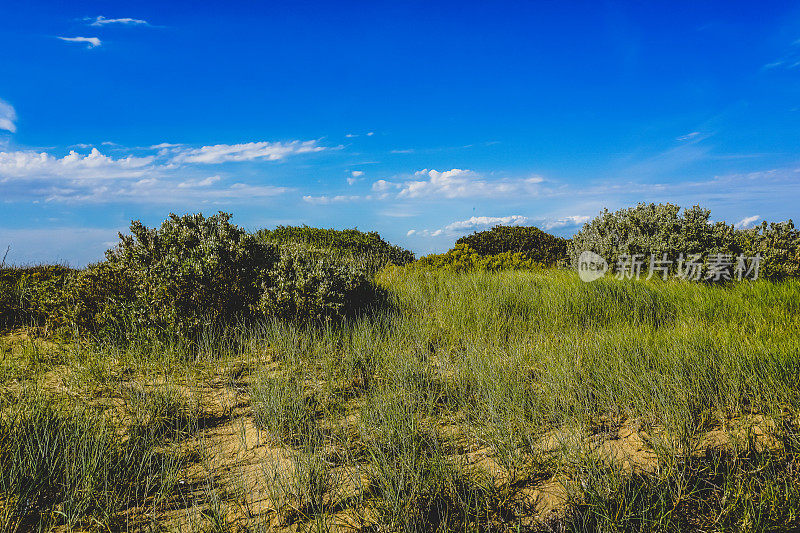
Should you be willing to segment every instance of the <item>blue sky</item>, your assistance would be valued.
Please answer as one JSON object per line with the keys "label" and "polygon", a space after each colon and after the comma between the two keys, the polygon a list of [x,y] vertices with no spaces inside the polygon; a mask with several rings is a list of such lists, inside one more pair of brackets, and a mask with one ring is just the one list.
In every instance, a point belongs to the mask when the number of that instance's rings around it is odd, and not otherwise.
{"label": "blue sky", "polygon": [[0,254],[10,243],[9,262],[65,261],[77,266],[97,260],[134,218],[155,226],[170,213],[232,211],[235,222],[250,229],[290,224],[371,230],[420,254],[447,249],[461,235],[499,223],[535,225],[567,237],[598,212],[652,201],[709,207],[713,218],[745,226],[766,220],[797,219],[800,178],[800,4],[787,2],[225,2],[103,2],[7,2],[0,10]]}

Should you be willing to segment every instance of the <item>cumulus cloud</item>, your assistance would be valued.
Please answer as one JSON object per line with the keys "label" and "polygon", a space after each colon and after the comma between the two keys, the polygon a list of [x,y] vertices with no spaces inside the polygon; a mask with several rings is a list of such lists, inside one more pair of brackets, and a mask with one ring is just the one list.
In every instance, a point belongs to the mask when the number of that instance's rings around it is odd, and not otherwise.
{"label": "cumulus cloud", "polygon": [[364,175],[364,172],[359,170],[357,170],[351,172],[351,176],[355,178],[358,178]]}
{"label": "cumulus cloud", "polygon": [[69,42],[86,43],[88,49],[90,49],[101,46],[102,43],[100,39],[96,37],[68,37],[58,36],[57,38],[61,40]]}
{"label": "cumulus cloud", "polygon": [[735,227],[743,229],[746,229],[751,227],[761,218],[760,215],[753,215],[744,218],[735,224]]}
{"label": "cumulus cloud", "polygon": [[72,150],[66,156],[59,158],[44,152],[38,153],[31,151],[0,152],[0,183],[12,179],[40,179],[52,177],[63,177],[79,179],[130,177],[137,177],[143,175],[147,166],[153,162],[153,156],[141,157],[135,157],[131,156],[115,159],[102,154],[97,148],[93,148],[89,154],[83,155]]}
{"label": "cumulus cloud", "polygon": [[21,151],[0,152],[0,183],[6,200],[82,203],[100,203],[118,201],[157,203],[198,203],[225,201],[247,202],[283,194],[292,189],[286,187],[237,183],[227,186],[221,185],[222,177],[218,175],[193,177],[197,170],[176,165],[163,156],[126,157],[116,158],[105,155],[94,147],[87,155],[72,151],[61,158],[45,152]]}
{"label": "cumulus cloud", "polygon": [[210,164],[237,161],[270,160],[281,160],[291,155],[321,151],[329,149],[319,145],[315,139],[310,141],[293,141],[285,143],[279,142],[253,142],[233,145],[223,144],[178,150],[173,157],[174,161],[180,163],[203,163]]}
{"label": "cumulus cloud", "polygon": [[373,183],[371,189],[376,192],[383,193],[390,191],[390,190],[400,188],[399,184],[394,183],[386,180],[380,179]]}
{"label": "cumulus cloud", "polygon": [[16,132],[16,126],[15,122],[17,118],[15,110],[10,104],[1,99],[0,100],[0,130],[5,130],[12,133]]}
{"label": "cumulus cloud", "polygon": [[[446,171],[441,171],[424,169],[416,172],[412,180],[400,184],[398,197],[403,198],[437,197],[442,198],[461,198],[478,196],[485,197],[491,197],[517,195],[529,195],[538,193],[538,185],[544,180],[537,176],[519,179],[498,179],[490,180],[470,170],[456,168]],[[388,182],[380,187],[385,187]]]}
{"label": "cumulus cloud", "polygon": [[102,16],[98,16],[95,18],[87,18],[84,20],[91,21],[88,26],[100,27],[111,24],[134,25],[150,25],[147,21],[139,19],[129,18],[114,18],[110,19]]}

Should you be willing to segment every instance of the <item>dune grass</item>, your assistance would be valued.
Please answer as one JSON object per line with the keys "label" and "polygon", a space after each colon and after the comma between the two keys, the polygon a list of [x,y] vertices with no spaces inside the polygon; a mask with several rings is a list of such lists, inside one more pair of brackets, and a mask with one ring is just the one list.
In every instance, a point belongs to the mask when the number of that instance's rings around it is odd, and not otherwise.
{"label": "dune grass", "polygon": [[[574,273],[558,271],[447,274],[390,267],[377,277],[391,295],[391,307],[342,324],[303,325],[274,321],[213,332],[189,346],[140,339],[124,347],[72,344],[51,349],[52,356],[30,346],[4,347],[0,467],[3,490],[0,518],[10,530],[65,524],[93,528],[125,528],[133,509],[141,509],[157,527],[237,531],[297,527],[302,530],[457,531],[555,530],[578,531],[780,531],[800,527],[800,282],[744,282],[723,287],[671,281],[580,281]],[[266,494],[264,505],[233,513],[254,489],[236,491],[224,477],[208,471],[204,498],[183,497],[177,479],[189,478],[192,442],[214,443],[203,410],[203,390],[237,398],[215,414],[218,424],[253,424],[258,442],[241,444],[258,463],[252,482]],[[182,525],[160,510],[183,498],[184,505],[204,507],[197,521]],[[106,397],[119,397],[124,417],[111,416]],[[52,374],[60,372],[67,392],[52,392]],[[258,450],[279,451],[284,462]],[[23,389],[36,386],[40,392],[20,396]]]}

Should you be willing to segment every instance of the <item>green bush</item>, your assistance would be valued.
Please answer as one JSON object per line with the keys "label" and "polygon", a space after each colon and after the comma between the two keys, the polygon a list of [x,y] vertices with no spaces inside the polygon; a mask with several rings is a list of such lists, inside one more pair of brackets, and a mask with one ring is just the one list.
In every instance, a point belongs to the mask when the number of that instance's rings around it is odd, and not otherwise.
{"label": "green bush", "polygon": [[264,281],[258,309],[261,314],[304,322],[334,318],[338,319],[355,315],[373,307],[382,305],[386,300],[386,293],[376,285],[365,269],[352,260],[332,258],[323,250],[316,250],[296,244],[288,244],[281,247],[279,260]]}
{"label": "green bush", "polygon": [[76,272],[71,278],[64,294],[64,306],[65,312],[62,322],[83,332],[118,335],[124,333],[130,324],[128,318],[132,315],[135,302],[135,280],[120,263],[105,261],[90,265],[86,269]]}
{"label": "green bush", "polygon": [[273,230],[263,229],[257,232],[257,237],[265,242],[272,242],[280,244],[295,243],[302,243],[315,248],[333,250],[341,254],[363,258],[374,264],[376,270],[390,263],[400,266],[410,263],[415,259],[414,254],[410,251],[391,244],[382,239],[377,232],[363,232],[356,229],[337,230],[331,229],[316,228],[305,226],[278,226]]}
{"label": "green bush", "polygon": [[[106,260],[80,271],[68,272],[51,306],[41,306],[51,323],[76,327],[79,331],[120,338],[146,329],[191,340],[214,325],[237,320],[276,317],[304,322],[350,316],[386,302],[385,293],[374,284],[369,269],[355,257],[334,254],[302,244],[279,244],[260,241],[253,235],[230,223],[230,214],[220,213],[207,218],[199,214],[180,216],[172,214],[159,228],[148,228],[136,220],[131,226],[131,236],[120,235],[120,243],[106,253]],[[4,302],[2,308],[16,312],[16,308]]]}
{"label": "green bush", "polygon": [[765,222],[753,229],[737,229],[724,222],[710,220],[710,211],[697,206],[683,210],[675,204],[649,204],[641,203],[634,207],[611,212],[606,209],[597,217],[586,224],[570,241],[569,256],[574,266],[581,251],[589,250],[599,254],[612,265],[616,264],[621,255],[641,254],[647,260],[651,254],[660,258],[665,253],[669,259],[676,260],[682,255],[701,254],[706,259],[713,254],[728,254],[735,257],[741,254],[750,257],[760,255],[762,259],[759,275],[772,280],[800,275],[800,234],[791,221],[769,224]]}
{"label": "green bush", "polygon": [[451,250],[443,254],[434,254],[426,256],[411,265],[412,268],[421,269],[444,270],[458,272],[478,270],[488,271],[511,270],[528,270],[542,267],[542,265],[532,260],[520,252],[504,252],[491,255],[481,255],[464,243],[457,243]]}
{"label": "green bush", "polygon": [[547,266],[551,266],[564,261],[567,247],[567,240],[562,238],[551,235],[533,226],[504,226],[498,225],[487,231],[477,232],[457,240],[456,244],[466,245],[480,255],[491,256],[507,253],[513,254],[518,253],[530,260]]}
{"label": "green bush", "polygon": [[18,268],[0,268],[0,330],[23,326],[37,326],[44,327],[61,324],[64,313],[64,292],[74,271],[67,267],[59,265],[41,265],[41,266]]}
{"label": "green bush", "polygon": [[783,279],[789,277],[800,277],[800,231],[794,227],[793,222],[790,220],[785,222],[771,223],[763,222],[758,226],[750,230],[738,230],[737,239],[742,249],[746,250],[747,254],[752,256],[759,254],[763,257],[760,274],[769,279]]}
{"label": "green bush", "polygon": [[173,214],[157,228],[148,228],[138,221],[131,223],[131,236],[120,235],[121,240],[117,247],[107,252],[108,268],[121,271],[131,281],[133,304],[128,309],[133,327],[154,327],[170,331],[186,338],[192,338],[212,324],[246,316],[259,301],[263,278],[278,259],[277,247],[259,243],[254,236],[229,222],[231,215],[221,212],[208,218],[200,214],[180,216]]}

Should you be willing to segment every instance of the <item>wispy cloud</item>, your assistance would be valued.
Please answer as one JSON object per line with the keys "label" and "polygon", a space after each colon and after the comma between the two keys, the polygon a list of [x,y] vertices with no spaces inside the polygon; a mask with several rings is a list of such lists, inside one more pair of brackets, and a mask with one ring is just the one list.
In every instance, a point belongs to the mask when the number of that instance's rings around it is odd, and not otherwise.
{"label": "wispy cloud", "polygon": [[753,226],[755,222],[756,222],[761,218],[760,215],[753,215],[744,218],[736,223],[735,227],[743,229],[749,228]]}
{"label": "wispy cloud", "polygon": [[305,202],[317,205],[324,205],[357,201],[370,198],[369,196],[365,197],[357,195],[342,195],[330,196],[326,195],[316,196],[307,195],[302,197]]}
{"label": "wispy cloud", "polygon": [[88,26],[100,27],[111,24],[132,25],[150,25],[147,21],[139,19],[129,18],[107,18],[102,16],[98,16],[95,18],[88,17],[83,20],[91,21]]}
{"label": "wispy cloud", "polygon": [[429,170],[425,169],[415,172],[411,180],[403,182],[396,182],[384,180],[378,180],[373,185],[373,190],[380,191],[388,191],[394,188],[398,189],[398,198],[414,199],[419,198],[438,198],[495,197],[518,195],[536,195],[539,191],[540,185],[544,180],[539,176],[511,179],[506,178],[498,179],[490,179],[471,170],[454,168],[446,171]]}
{"label": "wispy cloud", "polygon": [[450,232],[467,232],[499,225],[510,225],[515,226],[524,224],[528,221],[527,217],[520,215],[511,215],[503,217],[490,217],[484,216],[478,217],[474,216],[466,220],[458,221],[451,223],[444,228]]}
{"label": "wispy cloud", "polygon": [[280,160],[292,155],[305,153],[318,152],[329,149],[328,147],[320,146],[316,140],[311,141],[271,142],[253,142],[233,145],[221,144],[197,148],[177,149],[172,161],[179,163],[199,163],[210,164],[240,161],[267,160]]}
{"label": "wispy cloud", "polygon": [[522,225],[528,222],[528,218],[521,215],[510,215],[501,217],[478,216],[474,216],[466,220],[456,221],[449,224],[443,228],[435,229],[410,229],[406,235],[410,236],[414,235],[422,237],[457,236],[474,231],[483,230],[498,225],[510,225],[515,226]]}
{"label": "wispy cloud", "polygon": [[180,188],[197,188],[208,187],[221,180],[220,175],[216,175],[201,179],[189,180],[182,182],[177,185]]}
{"label": "wispy cloud", "polygon": [[12,133],[16,132],[16,124],[17,116],[14,108],[7,102],[1,99],[0,100],[0,130],[8,131]]}
{"label": "wispy cloud", "polygon": [[769,70],[781,68],[784,69],[794,69],[800,67],[800,40],[795,40],[789,47],[785,54],[780,58],[765,64],[763,67],[764,70]]}
{"label": "wispy cloud", "polygon": [[543,224],[544,230],[549,230],[582,225],[592,219],[592,217],[585,215],[574,215],[556,219],[546,219]]}
{"label": "wispy cloud", "polygon": [[87,49],[90,49],[101,46],[102,42],[99,38],[95,37],[68,37],[58,36],[57,38],[63,41],[81,43],[87,43]]}
{"label": "wispy cloud", "polygon": [[696,131],[683,135],[678,137],[676,140],[681,141],[687,141],[692,140],[700,136],[701,134],[700,132]]}

